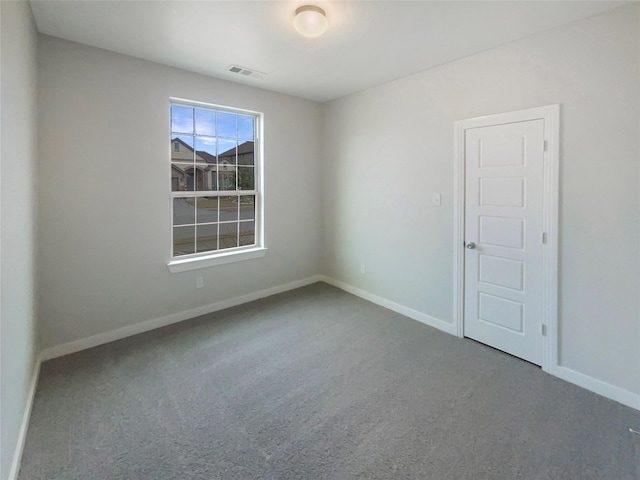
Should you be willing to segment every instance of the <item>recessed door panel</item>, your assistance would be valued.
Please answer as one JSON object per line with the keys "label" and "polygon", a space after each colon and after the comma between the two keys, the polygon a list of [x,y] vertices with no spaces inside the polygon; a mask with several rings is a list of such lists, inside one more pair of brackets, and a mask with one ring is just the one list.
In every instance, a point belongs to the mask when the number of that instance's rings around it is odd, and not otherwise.
{"label": "recessed door panel", "polygon": [[478,302],[478,319],[520,334],[523,332],[523,319],[524,307],[522,303],[506,299],[502,297],[487,294],[480,292]]}
{"label": "recessed door panel", "polygon": [[519,218],[510,218],[487,216],[479,216],[479,239],[480,243],[487,245],[499,246],[514,249],[522,249],[524,246],[524,225],[525,219]]}
{"label": "recessed door panel", "polygon": [[507,258],[484,255],[479,255],[479,281],[485,283],[518,291],[524,291],[524,262]]}
{"label": "recessed door panel", "polygon": [[484,206],[523,207],[524,207],[525,189],[525,185],[524,178],[512,178],[480,178],[480,188],[479,186],[480,196],[479,205]]}
{"label": "recessed door panel", "polygon": [[495,135],[489,135],[483,138],[479,139],[479,163],[480,167],[491,167],[522,166],[525,162],[525,148],[526,136],[516,133],[511,134],[499,132]]}

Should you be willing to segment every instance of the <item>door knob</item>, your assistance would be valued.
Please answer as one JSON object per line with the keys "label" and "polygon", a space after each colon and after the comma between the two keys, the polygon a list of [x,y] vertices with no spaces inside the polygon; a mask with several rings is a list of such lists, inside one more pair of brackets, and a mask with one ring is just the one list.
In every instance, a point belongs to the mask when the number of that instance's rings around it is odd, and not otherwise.
{"label": "door knob", "polygon": [[465,246],[466,248],[471,250],[476,248],[476,244],[473,242],[467,242]]}

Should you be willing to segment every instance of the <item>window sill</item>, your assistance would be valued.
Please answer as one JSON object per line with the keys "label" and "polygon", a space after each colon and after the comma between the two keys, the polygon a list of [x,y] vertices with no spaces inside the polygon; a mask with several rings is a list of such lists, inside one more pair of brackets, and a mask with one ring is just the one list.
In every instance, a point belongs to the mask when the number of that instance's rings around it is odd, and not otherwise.
{"label": "window sill", "polygon": [[171,273],[179,273],[204,268],[231,263],[263,257],[268,249],[261,247],[246,250],[220,253],[211,256],[183,259],[175,259],[169,262],[167,266]]}

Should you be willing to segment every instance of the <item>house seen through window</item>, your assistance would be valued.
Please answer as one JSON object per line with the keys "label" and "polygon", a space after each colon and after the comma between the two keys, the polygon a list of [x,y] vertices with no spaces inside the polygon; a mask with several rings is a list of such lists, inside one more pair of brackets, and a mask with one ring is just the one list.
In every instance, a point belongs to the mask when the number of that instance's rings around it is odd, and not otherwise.
{"label": "house seen through window", "polygon": [[197,256],[210,256],[222,251],[243,250],[258,244],[260,223],[258,207],[261,193],[258,188],[257,170],[259,165],[255,147],[257,138],[259,115],[220,107],[207,107],[184,104],[171,104],[171,176],[173,257]]}

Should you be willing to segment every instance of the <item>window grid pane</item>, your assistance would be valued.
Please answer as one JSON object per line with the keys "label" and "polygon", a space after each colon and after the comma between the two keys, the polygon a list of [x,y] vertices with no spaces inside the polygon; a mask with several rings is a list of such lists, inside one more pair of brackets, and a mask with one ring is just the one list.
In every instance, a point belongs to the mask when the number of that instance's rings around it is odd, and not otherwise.
{"label": "window grid pane", "polygon": [[172,105],[171,110],[171,132],[193,134],[194,130],[194,108],[192,107],[181,105]]}
{"label": "window grid pane", "polygon": [[196,249],[198,253],[218,250],[218,224],[211,224],[207,225],[196,225]]}
{"label": "window grid pane", "polygon": [[195,253],[195,226],[187,226],[185,227],[181,226],[179,227],[174,227],[173,232],[173,240],[174,256],[188,255],[189,254]]}
{"label": "window grid pane", "polygon": [[195,210],[195,198],[183,197],[173,197],[173,226],[189,225],[193,225],[196,223]]}

